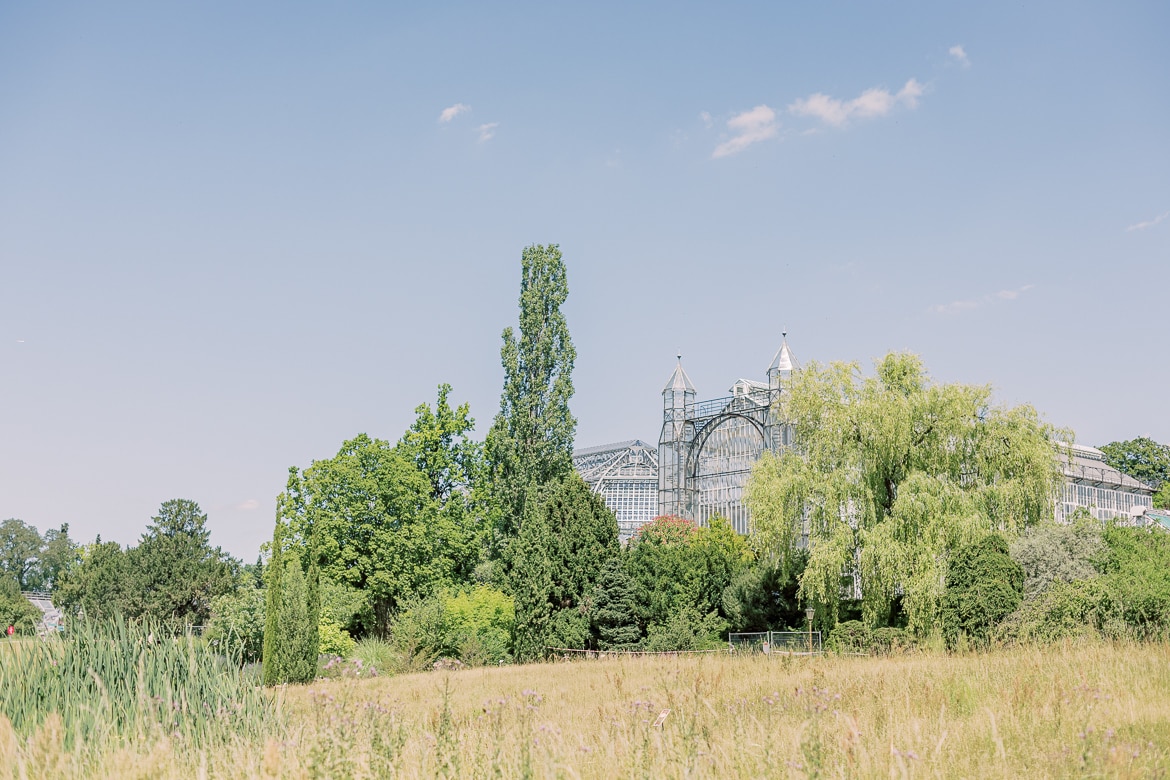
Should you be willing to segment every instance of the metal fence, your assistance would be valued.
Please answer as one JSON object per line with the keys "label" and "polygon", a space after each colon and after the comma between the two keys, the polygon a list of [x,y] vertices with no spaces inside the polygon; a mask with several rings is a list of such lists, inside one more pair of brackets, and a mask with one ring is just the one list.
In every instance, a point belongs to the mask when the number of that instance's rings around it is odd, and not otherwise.
{"label": "metal fence", "polygon": [[748,654],[752,653],[773,654],[805,654],[822,652],[822,636],[820,631],[805,632],[793,631],[766,631],[768,632],[729,633],[729,649],[734,654]]}

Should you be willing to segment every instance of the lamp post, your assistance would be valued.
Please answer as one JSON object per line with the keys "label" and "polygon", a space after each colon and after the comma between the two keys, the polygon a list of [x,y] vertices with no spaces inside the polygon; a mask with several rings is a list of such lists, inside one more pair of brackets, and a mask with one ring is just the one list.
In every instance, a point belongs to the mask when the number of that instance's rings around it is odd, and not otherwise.
{"label": "lamp post", "polygon": [[811,606],[808,606],[805,611],[808,625],[808,646],[810,655],[813,651],[812,642],[812,625],[815,612],[815,608]]}

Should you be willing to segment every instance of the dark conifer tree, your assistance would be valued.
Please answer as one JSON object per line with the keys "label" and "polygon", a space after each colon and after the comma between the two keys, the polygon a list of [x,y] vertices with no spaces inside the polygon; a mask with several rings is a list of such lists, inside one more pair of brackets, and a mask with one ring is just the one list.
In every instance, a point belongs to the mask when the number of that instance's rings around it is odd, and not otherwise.
{"label": "dark conifer tree", "polygon": [[544,656],[551,611],[549,597],[552,585],[548,552],[549,546],[549,529],[540,505],[532,503],[526,513],[513,549],[513,572],[512,583],[515,608],[515,620],[513,632],[513,654],[517,661],[524,662],[538,660]]}
{"label": "dark conifer tree", "polygon": [[620,556],[612,556],[603,566],[594,592],[593,623],[598,635],[598,647],[604,650],[623,650],[637,648],[641,639],[641,631],[637,621],[634,589]]}

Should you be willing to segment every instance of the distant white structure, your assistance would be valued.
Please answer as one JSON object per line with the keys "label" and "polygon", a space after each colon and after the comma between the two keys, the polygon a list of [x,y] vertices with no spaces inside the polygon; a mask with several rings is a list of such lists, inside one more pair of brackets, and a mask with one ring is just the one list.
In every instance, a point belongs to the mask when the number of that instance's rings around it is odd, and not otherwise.
{"label": "distant white structure", "polygon": [[629,440],[612,444],[577,450],[573,456],[574,467],[582,477],[604,500],[617,517],[620,539],[624,542],[644,524],[650,522],[658,513],[658,453],[656,448],[639,440]]}
{"label": "distant white structure", "polygon": [[1059,522],[1065,522],[1079,507],[1087,510],[1101,522],[1119,518],[1127,521],[1152,507],[1153,488],[1109,466],[1104,453],[1096,448],[1073,444],[1071,448],[1071,457],[1062,457],[1065,482],[1062,501],[1057,503],[1056,518]]}

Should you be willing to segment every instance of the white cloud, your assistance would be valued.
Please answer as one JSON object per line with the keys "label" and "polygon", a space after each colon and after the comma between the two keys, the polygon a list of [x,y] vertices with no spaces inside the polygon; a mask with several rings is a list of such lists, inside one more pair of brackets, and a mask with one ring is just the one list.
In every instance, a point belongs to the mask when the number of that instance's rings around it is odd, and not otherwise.
{"label": "white cloud", "polygon": [[971,65],[969,58],[962,45],[954,45],[948,49],[949,56],[955,60],[958,64],[964,68],[969,68]]}
{"label": "white cloud", "polygon": [[795,115],[812,117],[834,126],[842,126],[853,118],[866,118],[884,116],[901,103],[911,109],[916,107],[919,99],[924,93],[924,86],[915,79],[911,77],[897,93],[892,93],[883,88],[871,88],[852,100],[845,101],[820,93],[815,93],[806,98],[798,99],[787,107],[789,112]]}
{"label": "white cloud", "polygon": [[740,113],[727,121],[727,128],[734,133],[732,137],[717,146],[712,154],[713,158],[719,158],[738,153],[753,144],[775,137],[778,131],[775,110],[762,104],[750,110]]}
{"label": "white cloud", "polygon": [[1167,211],[1150,220],[1136,223],[1127,227],[1125,232],[1130,232],[1142,230],[1155,226],[1170,217],[1170,211]]}
{"label": "white cloud", "polygon": [[701,111],[699,116],[705,127],[710,128],[713,126],[713,120],[712,116],[709,112],[705,111]]}
{"label": "white cloud", "polygon": [[495,131],[499,124],[498,122],[494,122],[490,123],[486,123],[479,126],[476,129],[479,135],[478,140],[481,143],[491,139],[495,135]]}
{"label": "white cloud", "polygon": [[438,119],[438,123],[449,123],[459,115],[470,111],[471,107],[465,104],[457,103],[442,110]]}
{"label": "white cloud", "polygon": [[260,502],[255,499],[248,499],[233,507],[235,509],[245,511],[251,511],[260,508]]}
{"label": "white cloud", "polygon": [[928,312],[935,314],[954,314],[979,308],[1002,301],[1012,301],[1017,299],[1026,292],[1034,288],[1031,283],[1018,288],[1001,290],[995,293],[982,296],[978,298],[954,301],[947,304],[937,304],[929,307]]}

